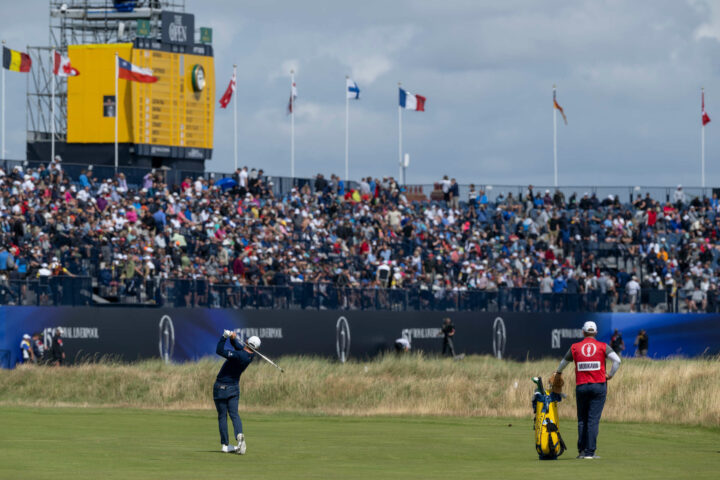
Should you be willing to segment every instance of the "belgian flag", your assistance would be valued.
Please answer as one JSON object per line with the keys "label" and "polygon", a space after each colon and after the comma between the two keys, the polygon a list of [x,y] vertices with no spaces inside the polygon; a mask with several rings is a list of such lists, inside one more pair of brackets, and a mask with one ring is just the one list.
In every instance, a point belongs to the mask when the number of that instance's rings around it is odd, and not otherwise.
{"label": "belgian flag", "polygon": [[22,72],[29,72],[31,68],[31,60],[28,54],[13,50],[3,46],[3,68],[13,71]]}

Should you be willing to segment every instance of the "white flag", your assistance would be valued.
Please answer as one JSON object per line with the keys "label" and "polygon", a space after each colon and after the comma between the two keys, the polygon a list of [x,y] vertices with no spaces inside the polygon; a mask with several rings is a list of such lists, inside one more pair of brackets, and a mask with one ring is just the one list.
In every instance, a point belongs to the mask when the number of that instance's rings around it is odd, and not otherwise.
{"label": "white flag", "polygon": [[348,78],[346,80],[347,91],[346,92],[347,98],[352,99],[359,99],[360,90],[359,89],[358,85],[352,79]]}

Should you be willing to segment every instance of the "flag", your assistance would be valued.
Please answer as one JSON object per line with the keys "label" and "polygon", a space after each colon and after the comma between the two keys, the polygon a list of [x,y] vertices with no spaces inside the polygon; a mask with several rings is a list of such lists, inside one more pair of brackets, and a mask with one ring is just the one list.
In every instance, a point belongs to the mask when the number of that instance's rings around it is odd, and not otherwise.
{"label": "flag", "polygon": [[400,88],[399,91],[399,106],[409,110],[424,111],[424,105],[427,97],[412,94],[409,92]]}
{"label": "flag", "polygon": [[559,110],[563,118],[565,124],[567,125],[567,119],[563,109],[558,103],[556,99],[556,91],[557,90],[553,89],[553,105],[555,109]]}
{"label": "flag", "polygon": [[3,68],[13,71],[22,72],[29,72],[31,68],[31,60],[28,54],[13,50],[3,46]]}
{"label": "flag", "polygon": [[287,113],[290,114],[294,113],[294,106],[297,96],[297,91],[296,84],[293,80],[291,87],[291,93],[288,105],[288,109]]}
{"label": "flag", "polygon": [[360,91],[358,86],[352,79],[348,78],[346,78],[346,82],[347,90],[346,94],[348,99],[359,99],[359,95]]}
{"label": "flag", "polygon": [[234,71],[229,84],[225,92],[221,98],[219,102],[223,109],[227,107],[231,100],[232,96],[235,91],[236,87],[236,75]]}
{"label": "flag", "polygon": [[61,77],[77,76],[79,74],[78,70],[72,67],[69,57],[65,56],[62,56],[59,52],[55,51],[54,54],[54,64],[53,73]]}
{"label": "flag", "polygon": [[708,122],[709,124],[711,120],[708,114],[706,113],[704,103],[704,89],[702,92],[702,101],[701,99],[702,105],[702,125],[705,126]]}
{"label": "flag", "polygon": [[158,78],[154,76],[152,70],[148,68],[141,68],[119,57],[118,58],[118,69],[119,74],[118,77],[122,79],[144,83],[153,83],[157,82]]}

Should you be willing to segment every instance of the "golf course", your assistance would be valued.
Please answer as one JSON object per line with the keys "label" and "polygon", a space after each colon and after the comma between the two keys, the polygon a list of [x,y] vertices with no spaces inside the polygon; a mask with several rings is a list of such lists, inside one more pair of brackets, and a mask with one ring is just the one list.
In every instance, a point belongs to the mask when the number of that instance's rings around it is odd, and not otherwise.
{"label": "golf course", "polygon": [[134,364],[97,363],[63,368],[24,367],[0,373],[0,478],[16,478],[18,472],[36,479],[171,479],[228,478],[233,475],[259,479],[331,478],[453,478],[526,478],[539,474],[560,478],[716,478],[720,465],[717,359],[652,361],[628,359],[609,385],[608,400],[600,429],[597,460],[575,460],[576,429],[573,374],[566,375],[568,398],[559,405],[560,429],[569,450],[556,461],[540,462],[535,454],[530,400],[533,389],[530,374],[549,374],[557,361],[514,362],[485,357],[468,357],[461,362],[417,355],[404,357],[386,356],[372,361],[341,364],[322,359],[285,357],[277,360],[287,371],[283,374],[264,364],[253,365],[241,379],[240,410],[247,442],[247,455],[221,454],[210,388],[220,364],[216,359],[172,366],[153,361]]}
{"label": "golf course", "polygon": [[[537,474],[549,475],[553,478],[676,478],[713,479],[720,468],[720,430],[692,427],[604,422],[601,427],[600,460],[575,460],[573,447],[556,461],[539,462],[534,450],[530,418],[394,417],[346,417],[287,414],[248,414],[243,416],[248,449],[245,456],[220,453],[217,437],[216,415],[212,410],[167,411],[126,409],[1,407],[0,412],[3,426],[0,444],[0,478],[11,478],[19,471],[37,479],[176,479],[227,478],[284,479],[341,478],[345,479],[386,478],[413,479],[436,478],[470,479],[483,478],[525,479]],[[569,446],[576,442],[575,422],[567,420],[562,431]]]}

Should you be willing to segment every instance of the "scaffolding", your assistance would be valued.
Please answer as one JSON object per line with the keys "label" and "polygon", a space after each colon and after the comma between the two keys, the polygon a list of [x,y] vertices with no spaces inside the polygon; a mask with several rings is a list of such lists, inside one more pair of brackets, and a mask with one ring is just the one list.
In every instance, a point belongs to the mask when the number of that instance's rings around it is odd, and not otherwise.
{"label": "scaffolding", "polygon": [[[26,130],[28,143],[52,142],[53,122],[55,142],[65,142],[67,131],[67,78],[53,75],[53,50],[65,56],[69,45],[133,42],[138,36],[160,39],[162,11],[185,12],[185,0],[49,0],[49,37],[47,46],[28,46],[27,51],[31,58],[33,67],[27,79],[26,94]],[[139,33],[138,28],[145,29]]]}

